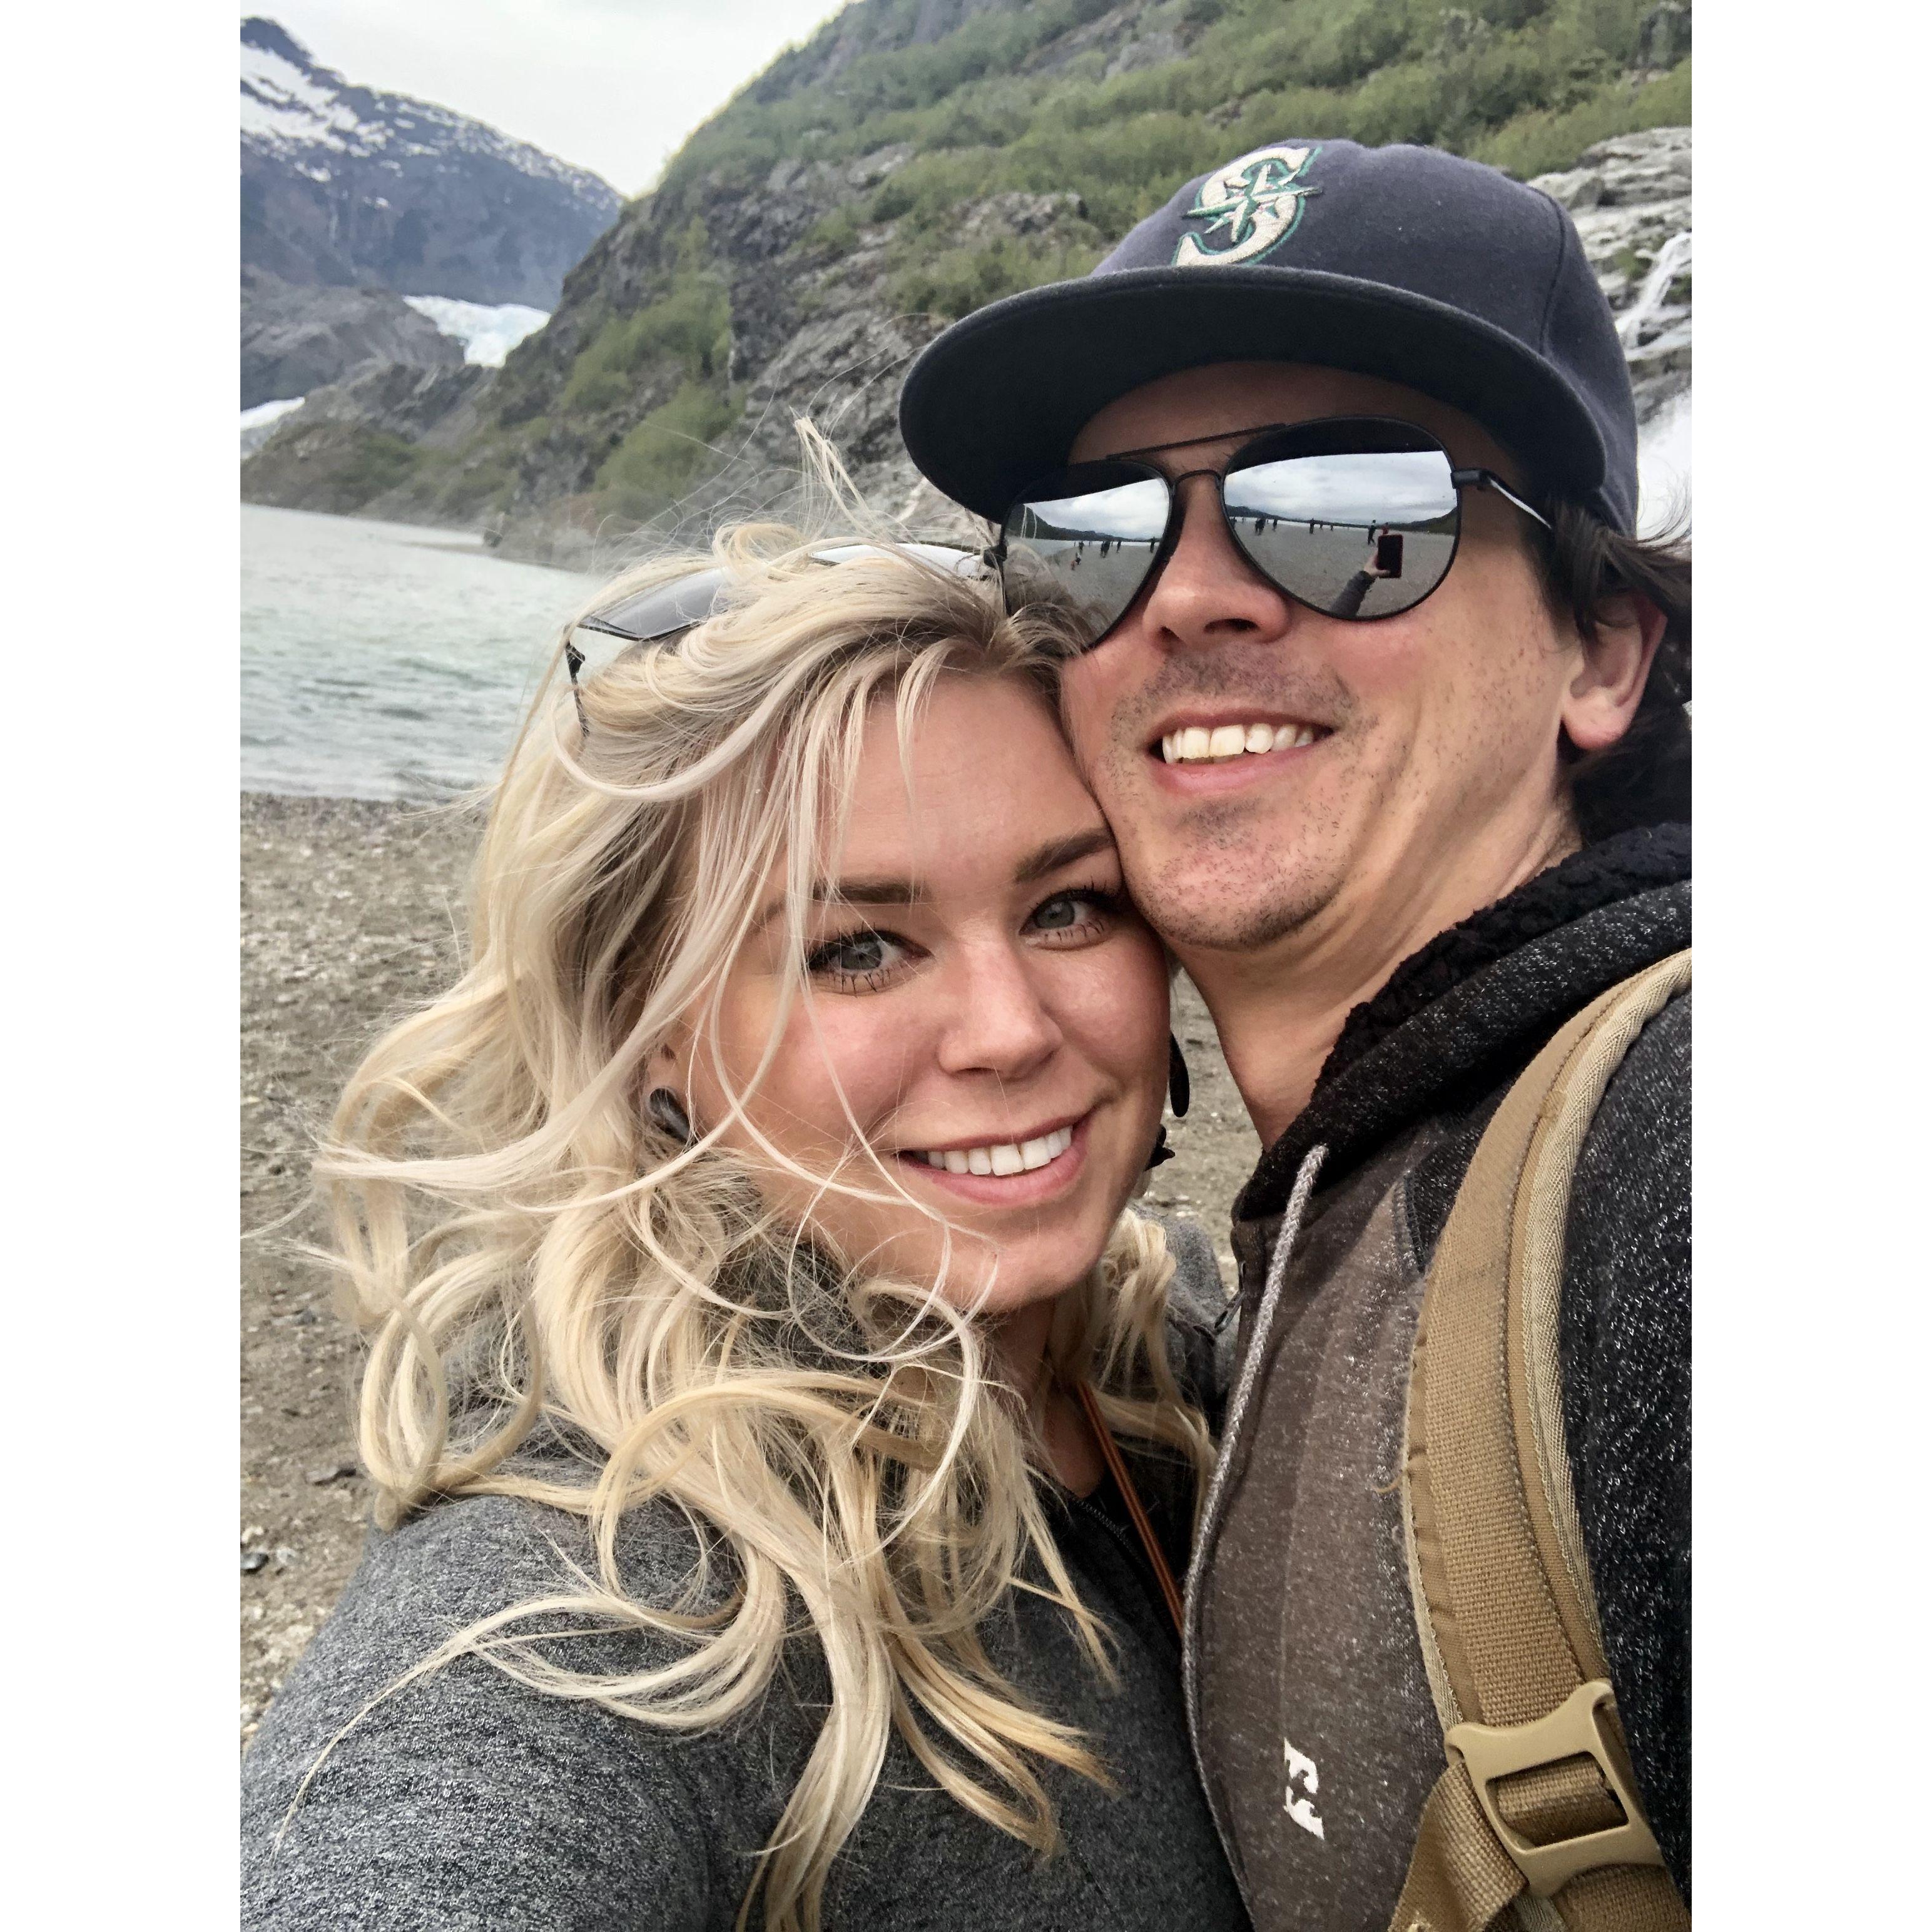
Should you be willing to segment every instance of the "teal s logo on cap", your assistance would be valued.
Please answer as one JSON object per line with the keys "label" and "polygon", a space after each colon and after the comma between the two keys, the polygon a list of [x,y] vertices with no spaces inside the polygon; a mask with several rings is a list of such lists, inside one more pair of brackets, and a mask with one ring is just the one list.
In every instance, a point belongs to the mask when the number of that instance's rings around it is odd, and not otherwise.
{"label": "teal s logo on cap", "polygon": [[[1210,174],[1203,183],[1186,218],[1209,218],[1202,232],[1184,234],[1172,257],[1173,266],[1228,265],[1252,260],[1266,253],[1294,232],[1307,196],[1320,190],[1302,178],[1320,147],[1275,146],[1256,150]],[[1225,244],[1213,246],[1212,238],[1225,230]]]}

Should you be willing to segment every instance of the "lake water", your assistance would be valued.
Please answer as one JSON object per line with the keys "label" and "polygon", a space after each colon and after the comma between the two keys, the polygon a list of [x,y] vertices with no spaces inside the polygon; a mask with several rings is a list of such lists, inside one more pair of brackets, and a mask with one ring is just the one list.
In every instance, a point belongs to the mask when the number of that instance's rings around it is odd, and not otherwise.
{"label": "lake water", "polygon": [[572,573],[503,560],[463,533],[244,504],[242,508],[242,786],[247,790],[383,799],[431,799],[488,781],[497,770],[555,645],[557,626],[595,581]]}

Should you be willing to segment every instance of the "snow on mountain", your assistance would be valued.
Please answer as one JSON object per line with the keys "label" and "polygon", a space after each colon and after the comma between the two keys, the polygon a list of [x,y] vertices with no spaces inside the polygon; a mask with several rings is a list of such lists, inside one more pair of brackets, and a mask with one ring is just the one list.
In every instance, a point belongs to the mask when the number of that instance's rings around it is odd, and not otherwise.
{"label": "snow on mountain", "polygon": [[409,306],[428,318],[442,333],[463,344],[466,362],[494,368],[502,367],[510,349],[547,323],[550,315],[547,310],[517,303],[486,305],[442,297],[412,296],[404,298]]}
{"label": "snow on mountain", "polygon": [[598,177],[442,106],[354,85],[318,62],[277,22],[258,17],[242,22],[240,52],[240,129],[244,266],[296,285],[386,286],[400,294],[440,296],[481,304],[554,308],[566,274],[619,212],[622,198]]}
{"label": "snow on mountain", "polygon": [[387,136],[380,127],[364,130],[354,110],[340,99],[340,94],[290,59],[267,46],[251,45],[244,39],[241,46],[241,130],[244,139],[253,136],[262,143],[320,146],[344,152],[358,133],[376,146],[385,144]]}
{"label": "snow on mountain", "polygon": [[[434,155],[452,151],[502,159],[532,177],[558,182],[599,202],[608,200],[614,216],[620,200],[599,178],[459,113],[408,97],[350,86],[338,74],[314,65],[298,44],[269,21],[244,22],[241,50],[242,132],[262,146],[318,147],[342,154]],[[284,44],[275,46],[262,29]]]}

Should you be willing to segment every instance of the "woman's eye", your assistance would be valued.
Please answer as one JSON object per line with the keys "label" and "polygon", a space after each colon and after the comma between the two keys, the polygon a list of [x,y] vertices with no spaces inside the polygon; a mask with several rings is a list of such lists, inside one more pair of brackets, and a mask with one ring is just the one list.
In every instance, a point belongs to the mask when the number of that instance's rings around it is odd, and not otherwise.
{"label": "woman's eye", "polygon": [[875,986],[904,962],[907,952],[903,943],[886,934],[868,930],[830,940],[814,950],[807,958],[808,970],[814,975],[850,985]]}
{"label": "woman's eye", "polygon": [[1118,908],[1114,895],[1086,889],[1059,893],[1042,902],[1029,917],[1029,929],[1049,941],[1063,943],[1096,937],[1107,929]]}

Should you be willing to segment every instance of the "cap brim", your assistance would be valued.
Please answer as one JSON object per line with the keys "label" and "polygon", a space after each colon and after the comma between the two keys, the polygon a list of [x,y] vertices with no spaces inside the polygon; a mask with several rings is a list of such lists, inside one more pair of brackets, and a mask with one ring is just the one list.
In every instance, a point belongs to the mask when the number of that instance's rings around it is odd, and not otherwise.
{"label": "cap brim", "polygon": [[1376,283],[1316,271],[1242,265],[1222,268],[1148,267],[1047,286],[1003,299],[956,323],[928,346],[909,373],[901,398],[901,431],[916,466],[944,494],[995,522],[1029,483],[1064,463],[1077,432],[1103,406],[1136,388],[1183,368],[1230,361],[1304,362],[1397,381],[1473,416],[1526,466],[1532,488],[1570,498],[1618,520],[1604,497],[1608,465],[1600,430],[1588,410],[1555,366],[1500,329],[1434,300]]}

